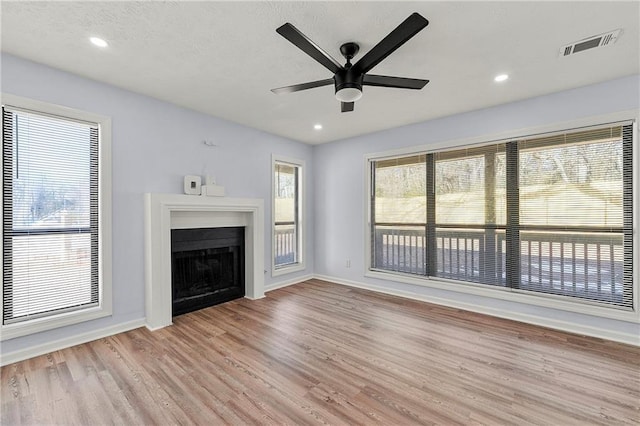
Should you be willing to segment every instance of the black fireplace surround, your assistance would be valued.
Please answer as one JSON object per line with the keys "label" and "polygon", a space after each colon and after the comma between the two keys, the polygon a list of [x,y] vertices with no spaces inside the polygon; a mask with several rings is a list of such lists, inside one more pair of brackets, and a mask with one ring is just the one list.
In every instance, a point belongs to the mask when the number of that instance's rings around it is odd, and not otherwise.
{"label": "black fireplace surround", "polygon": [[172,315],[176,316],[245,296],[245,282],[244,227],[222,227],[220,228],[171,229],[172,273]]}

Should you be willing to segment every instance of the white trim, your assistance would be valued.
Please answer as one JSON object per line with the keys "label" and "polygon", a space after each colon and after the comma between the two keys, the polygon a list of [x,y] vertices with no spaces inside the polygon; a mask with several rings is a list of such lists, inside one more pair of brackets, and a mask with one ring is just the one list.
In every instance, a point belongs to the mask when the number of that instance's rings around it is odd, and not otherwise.
{"label": "white trim", "polygon": [[[272,277],[277,277],[288,274],[305,270],[306,268],[305,264],[299,262],[288,265],[284,265],[276,268],[273,264],[272,266]],[[273,258],[272,261],[273,263]]]}
{"label": "white trim", "polygon": [[[306,210],[304,207],[304,200],[306,192],[305,180],[306,166],[305,161],[288,157],[272,154],[271,179],[271,271],[272,278],[295,272],[306,270],[306,263],[305,242],[306,238],[304,230],[306,225]],[[297,233],[298,245],[297,262],[292,264],[276,267],[275,262],[275,190],[275,179],[274,179],[276,163],[283,163],[299,168],[297,203],[298,208],[297,215],[298,228]]]}
{"label": "white trim", "polygon": [[86,123],[101,123],[105,120],[110,120],[110,117],[73,108],[61,105],[54,104],[7,93],[0,94],[2,105],[24,109],[39,113],[51,114],[63,119],[67,117],[76,120]]}
{"label": "white trim", "polygon": [[139,328],[145,325],[145,320],[142,318],[84,333],[56,340],[24,349],[3,354],[0,360],[0,366],[4,366],[45,354],[82,344],[124,332]]}
{"label": "white trim", "polygon": [[638,111],[638,118],[634,124],[632,147],[632,165],[634,173],[632,185],[633,222],[632,226],[633,230],[633,253],[635,261],[632,266],[633,270],[632,274],[633,278],[633,291],[634,295],[633,306],[638,316],[640,322],[640,266],[638,261],[640,250],[640,157],[640,147],[638,147],[640,127],[640,111]]}
{"label": "white trim", "polygon": [[[21,109],[25,109],[40,113],[48,114],[85,123],[96,123],[99,128],[99,221],[99,261],[100,265],[99,276],[99,306],[7,325],[0,326],[0,340],[5,340],[91,320],[112,315],[112,152],[112,126],[110,117],[5,93],[2,93],[2,104]],[[2,300],[2,276],[0,276],[0,300]],[[2,237],[2,230],[0,226],[0,240]],[[0,263],[2,254],[0,250]]]}
{"label": "white trim", "polygon": [[97,306],[90,308],[68,312],[50,316],[42,317],[31,320],[1,326],[1,340],[3,341],[52,329],[71,325],[109,316],[111,312],[106,313],[104,308]]}
{"label": "white trim", "polygon": [[500,309],[443,298],[427,296],[404,291],[386,288],[355,281],[316,274],[314,278],[338,284],[405,298],[469,311],[521,322],[571,333],[604,339],[640,347],[640,336],[635,334],[623,333],[591,326],[581,325],[570,322]]}
{"label": "white trim", "polygon": [[365,216],[363,221],[364,229],[364,242],[363,247],[364,251],[363,256],[363,274],[366,275],[370,270],[372,266],[372,249],[371,245],[372,225],[371,221],[372,217],[371,207],[372,201],[372,172],[372,167],[371,162],[375,158],[365,154],[364,161],[364,179],[365,187],[363,191],[363,197],[364,207],[363,211]]}
{"label": "white trim", "polygon": [[238,213],[247,215],[245,238],[245,294],[248,299],[258,299],[264,297],[264,201],[260,199],[228,198],[174,194],[159,194],[145,193],[145,302],[147,327],[152,331],[172,324],[171,265],[171,244],[172,214],[182,212],[193,212],[213,215],[220,214],[224,217],[226,213]]}
{"label": "white trim", "polygon": [[314,278],[313,274],[308,274],[302,276],[272,284],[265,286],[265,293],[268,292],[289,286],[303,282]]}
{"label": "white trim", "polygon": [[625,311],[603,305],[561,297],[555,295],[537,294],[510,289],[492,287],[460,281],[435,278],[420,278],[406,274],[375,271],[371,269],[371,217],[370,204],[371,178],[370,165],[372,160],[376,160],[420,153],[431,152],[446,148],[452,150],[464,147],[491,144],[530,137],[534,135],[564,131],[577,128],[598,126],[607,123],[630,121],[634,125],[633,156],[634,177],[633,181],[634,201],[634,251],[636,258],[640,248],[640,213],[640,165],[638,141],[640,110],[629,110],[544,126],[515,130],[496,134],[410,147],[364,155],[364,181],[366,186],[363,191],[364,213],[364,276],[367,277],[469,294],[481,295],[485,297],[512,301],[524,304],[544,307],[640,324],[640,266],[634,261],[633,270],[633,311]]}
{"label": "white trim", "polygon": [[627,311],[584,300],[574,301],[567,297],[550,294],[527,292],[515,289],[492,286],[462,281],[431,277],[421,278],[407,274],[370,270],[365,273],[364,277],[391,281],[406,284],[455,292],[459,293],[476,295],[493,299],[505,300],[529,305],[538,306],[565,311],[635,323],[640,323],[640,315],[638,311]]}

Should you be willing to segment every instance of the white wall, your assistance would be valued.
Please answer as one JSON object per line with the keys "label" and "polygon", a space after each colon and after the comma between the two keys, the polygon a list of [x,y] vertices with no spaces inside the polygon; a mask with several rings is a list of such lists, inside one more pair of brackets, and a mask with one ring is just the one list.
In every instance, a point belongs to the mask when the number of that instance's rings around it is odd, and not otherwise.
{"label": "white wall", "polygon": [[[314,153],[315,232],[315,273],[338,281],[448,304],[480,311],[559,327],[589,334],[616,337],[620,340],[640,342],[640,326],[635,323],[602,318],[456,292],[365,277],[365,201],[362,192],[366,191],[364,158],[367,154],[383,152],[405,147],[439,145],[443,142],[486,136],[487,141],[493,140],[493,136],[521,129],[545,126],[621,111],[640,108],[640,76],[636,75],[594,85],[477,111],[456,115],[323,145],[317,146]],[[351,268],[346,267],[347,258],[351,261]]]}
{"label": "white wall", "polygon": [[[144,283],[143,194],[147,192],[182,193],[183,176],[189,174],[204,174],[204,170],[216,176],[218,184],[225,186],[227,196],[265,199],[265,229],[271,229],[271,155],[276,154],[304,160],[310,177],[313,171],[313,150],[311,146],[272,135],[83,78],[9,55],[2,54],[1,92],[7,93],[100,114],[112,117],[113,191],[113,316],[2,342],[1,354],[8,354],[93,332],[145,318]],[[308,196],[305,205],[307,212],[307,262],[305,271],[273,278],[269,270],[265,275],[266,287],[313,272],[313,198]],[[271,264],[271,233],[265,235],[265,265],[268,270]],[[220,147],[210,149],[201,142],[205,139],[211,140]],[[307,178],[307,191],[312,182]]]}

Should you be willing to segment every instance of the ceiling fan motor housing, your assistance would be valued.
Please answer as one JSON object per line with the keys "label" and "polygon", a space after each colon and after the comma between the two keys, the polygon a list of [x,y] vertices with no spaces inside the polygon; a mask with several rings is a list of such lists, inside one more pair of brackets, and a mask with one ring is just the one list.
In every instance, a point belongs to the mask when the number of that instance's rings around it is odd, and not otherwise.
{"label": "ceiling fan motor housing", "polygon": [[340,90],[347,88],[353,88],[362,91],[363,73],[356,70],[351,63],[351,59],[359,52],[359,44],[352,42],[341,44],[340,50],[341,54],[346,58],[347,62],[343,69],[339,71],[334,75],[335,85],[335,90],[336,94]]}
{"label": "ceiling fan motor housing", "polygon": [[341,70],[334,75],[335,85],[335,91],[336,93],[340,90],[347,88],[354,88],[362,91],[363,81],[364,74],[356,70],[352,67]]}

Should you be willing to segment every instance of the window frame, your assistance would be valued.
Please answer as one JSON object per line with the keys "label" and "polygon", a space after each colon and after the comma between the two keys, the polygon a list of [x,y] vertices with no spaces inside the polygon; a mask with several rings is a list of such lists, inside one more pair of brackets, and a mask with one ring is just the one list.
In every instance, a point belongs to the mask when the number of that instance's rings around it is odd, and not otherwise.
{"label": "window frame", "polygon": [[[1,334],[0,339],[2,341],[87,321],[112,315],[112,224],[111,201],[112,197],[111,180],[111,141],[112,137],[110,117],[50,103],[8,94],[2,93],[2,105],[19,109],[30,110],[36,113],[97,124],[99,145],[98,154],[98,258],[98,305],[83,309],[59,313],[14,323],[0,325]],[[0,276],[0,300],[3,300],[4,278]],[[3,252],[0,252],[0,260],[4,265]],[[3,238],[3,230],[0,230],[0,238]],[[4,303],[0,308],[4,313]],[[1,172],[4,165],[0,165]]]}
{"label": "window frame", "polygon": [[[306,210],[304,207],[305,177],[306,169],[304,160],[301,160],[273,154],[272,156],[271,175],[271,243],[272,252],[271,257],[271,276],[275,277],[295,272],[306,270],[305,241],[304,227],[306,223]],[[296,167],[298,171],[296,211],[297,239],[296,243],[297,247],[297,261],[293,263],[282,265],[276,265],[275,261],[276,257],[275,206],[276,191],[275,178],[276,164],[282,164]]]}
{"label": "window frame", "polygon": [[[518,129],[500,134],[480,136],[465,139],[451,140],[375,153],[365,155],[363,166],[366,189],[364,193],[364,277],[379,279],[495,299],[508,301],[600,317],[636,323],[640,323],[640,289],[639,280],[640,268],[636,261],[633,265],[633,310],[624,310],[584,299],[576,300],[560,295],[544,293],[535,293],[514,288],[496,286],[439,277],[423,277],[404,273],[372,269],[372,225],[371,206],[373,193],[372,162],[406,156],[499,144],[515,140],[567,132],[585,127],[602,126],[616,124],[631,124],[633,128],[633,223],[633,243],[636,254],[640,248],[640,196],[640,149],[638,141],[640,110],[630,110],[532,128]],[[443,304],[447,304],[446,299],[439,299]]]}

